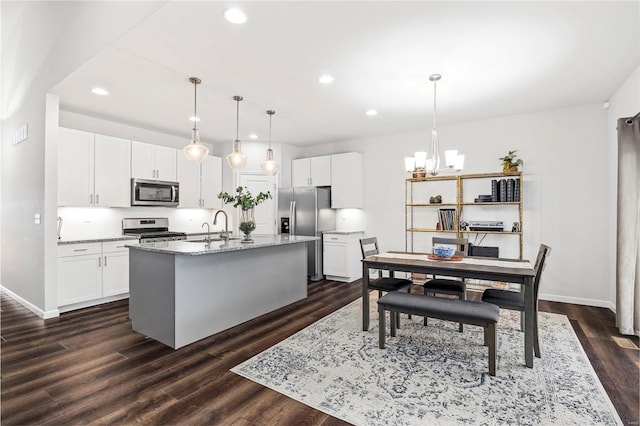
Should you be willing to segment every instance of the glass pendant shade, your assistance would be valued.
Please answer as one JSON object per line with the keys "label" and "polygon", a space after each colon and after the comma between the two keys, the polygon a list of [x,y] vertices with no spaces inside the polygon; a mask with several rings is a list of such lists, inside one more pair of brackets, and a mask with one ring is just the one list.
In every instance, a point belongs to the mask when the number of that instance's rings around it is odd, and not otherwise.
{"label": "glass pendant shade", "polygon": [[198,131],[194,130],[191,142],[187,146],[183,147],[183,152],[185,156],[189,161],[194,163],[199,164],[203,163],[209,153],[209,149],[200,142],[199,137]]}
{"label": "glass pendant shade", "polygon": [[412,172],[415,170],[416,166],[416,162],[415,157],[405,157],[405,170],[408,172]]}
{"label": "glass pendant shade", "polygon": [[241,169],[246,166],[247,162],[247,156],[241,151],[240,146],[240,141],[235,139],[234,143],[234,147],[232,153],[228,154],[226,158],[227,163],[231,169],[236,170]]}
{"label": "glass pendant shade", "polygon": [[273,150],[269,148],[267,151],[267,157],[261,164],[261,169],[263,170],[264,174],[268,176],[272,176],[276,175],[279,169],[278,164],[273,158]]}
{"label": "glass pendant shade", "polygon": [[241,142],[238,137],[239,133],[239,104],[243,99],[243,97],[237,95],[232,97],[237,103],[237,115],[236,119],[237,123],[236,132],[236,138],[233,144],[233,149],[232,153],[228,154],[226,158],[227,163],[231,169],[236,170],[242,169],[246,166],[247,162],[247,157],[241,150]]}
{"label": "glass pendant shade", "polygon": [[264,174],[268,176],[273,176],[278,173],[279,167],[278,162],[274,160],[273,155],[273,151],[271,148],[271,121],[272,117],[276,112],[273,110],[267,110],[266,112],[269,116],[269,147],[267,151],[267,156],[265,160],[261,164],[261,168]]}
{"label": "glass pendant shade", "polygon": [[198,164],[203,163],[209,153],[209,149],[200,142],[199,133],[197,126],[198,119],[197,116],[197,85],[201,84],[201,79],[194,77],[190,77],[189,81],[194,84],[194,126],[192,130],[192,135],[190,143],[187,146],[183,147],[183,152],[186,158],[191,162]]}
{"label": "glass pendant shade", "polygon": [[439,173],[440,167],[439,144],[437,130],[433,129],[431,133],[431,142],[429,150],[429,159],[431,162],[431,169],[430,171],[431,175],[435,176]]}
{"label": "glass pendant shade", "polygon": [[415,168],[420,169],[424,169],[426,166],[427,154],[428,153],[424,151],[414,152],[415,164]]}
{"label": "glass pendant shade", "polygon": [[454,168],[458,154],[457,155],[457,150],[445,150],[445,161],[446,167],[450,168]]}

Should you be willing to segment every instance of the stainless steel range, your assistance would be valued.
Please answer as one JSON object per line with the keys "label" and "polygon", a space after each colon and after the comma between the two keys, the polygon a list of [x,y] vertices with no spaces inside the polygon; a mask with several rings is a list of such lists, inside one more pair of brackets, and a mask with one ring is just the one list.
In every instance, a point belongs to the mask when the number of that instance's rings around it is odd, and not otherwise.
{"label": "stainless steel range", "polygon": [[168,218],[123,218],[123,233],[126,235],[138,236],[140,244],[141,243],[165,241],[184,240],[186,239],[186,233],[178,232],[173,232],[168,230],[169,223]]}

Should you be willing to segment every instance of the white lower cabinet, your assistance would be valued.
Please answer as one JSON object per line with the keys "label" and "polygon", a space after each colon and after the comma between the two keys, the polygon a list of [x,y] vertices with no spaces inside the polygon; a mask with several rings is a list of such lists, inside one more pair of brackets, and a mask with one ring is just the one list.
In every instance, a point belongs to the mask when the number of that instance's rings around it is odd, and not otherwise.
{"label": "white lower cabinet", "polygon": [[124,242],[119,241],[115,242],[106,242],[102,243],[102,296],[105,297],[128,293],[129,291],[129,250],[124,247]]}
{"label": "white lower cabinet", "polygon": [[[74,305],[71,309],[83,307],[104,302],[106,298],[127,294],[129,290],[129,256],[128,249],[124,247],[125,241],[111,241],[113,242],[73,244],[58,246],[57,276],[58,286],[58,307]],[[70,310],[64,308],[60,311]]]}
{"label": "white lower cabinet", "polygon": [[345,282],[351,282],[361,278],[362,271],[361,264],[361,253],[359,241],[363,236],[363,232],[353,232],[349,233],[323,233],[323,272],[327,279]]}

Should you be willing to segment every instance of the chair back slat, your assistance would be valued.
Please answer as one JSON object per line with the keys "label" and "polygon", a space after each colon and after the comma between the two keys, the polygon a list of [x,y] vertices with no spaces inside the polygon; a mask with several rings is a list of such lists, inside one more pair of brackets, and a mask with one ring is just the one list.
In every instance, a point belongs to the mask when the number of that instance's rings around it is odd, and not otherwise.
{"label": "chair back slat", "polygon": [[468,239],[464,238],[450,238],[436,237],[432,237],[432,247],[438,244],[443,245],[456,245],[456,255],[461,256],[468,256],[469,246]]}
{"label": "chair back slat", "polygon": [[541,244],[538,252],[534,268],[535,273],[534,282],[534,292],[535,300],[538,301],[538,295],[542,272],[546,265],[546,259],[549,255],[551,248],[545,244]]}
{"label": "chair back slat", "polygon": [[376,236],[368,238],[360,239],[360,244],[362,256],[364,258],[368,256],[375,255],[379,254],[379,250]]}

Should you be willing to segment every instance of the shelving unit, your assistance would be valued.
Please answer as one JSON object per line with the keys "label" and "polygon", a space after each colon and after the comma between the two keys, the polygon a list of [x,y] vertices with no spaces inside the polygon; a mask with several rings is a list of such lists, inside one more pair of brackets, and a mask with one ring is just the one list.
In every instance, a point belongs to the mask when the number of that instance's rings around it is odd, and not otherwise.
{"label": "shelving unit", "polygon": [[[479,237],[494,236],[512,236],[518,238],[517,257],[522,260],[523,252],[523,172],[513,172],[509,173],[490,173],[427,177],[423,178],[410,178],[405,180],[405,251],[425,251],[425,247],[416,247],[416,236],[422,233],[429,233],[449,235],[453,234],[459,238]],[[472,197],[477,197],[481,187],[487,193],[491,193],[491,183],[493,179],[499,180],[506,179],[519,179],[519,201],[489,202],[474,202]],[[491,220],[502,220],[507,230],[501,231],[472,231],[468,229],[460,229],[461,220],[487,220],[486,215],[491,215]],[[453,224],[453,229],[447,230],[437,228],[439,209],[453,209],[454,213]],[[429,196],[442,195],[443,203],[428,203]],[[518,231],[512,231],[512,222],[518,223]]]}

